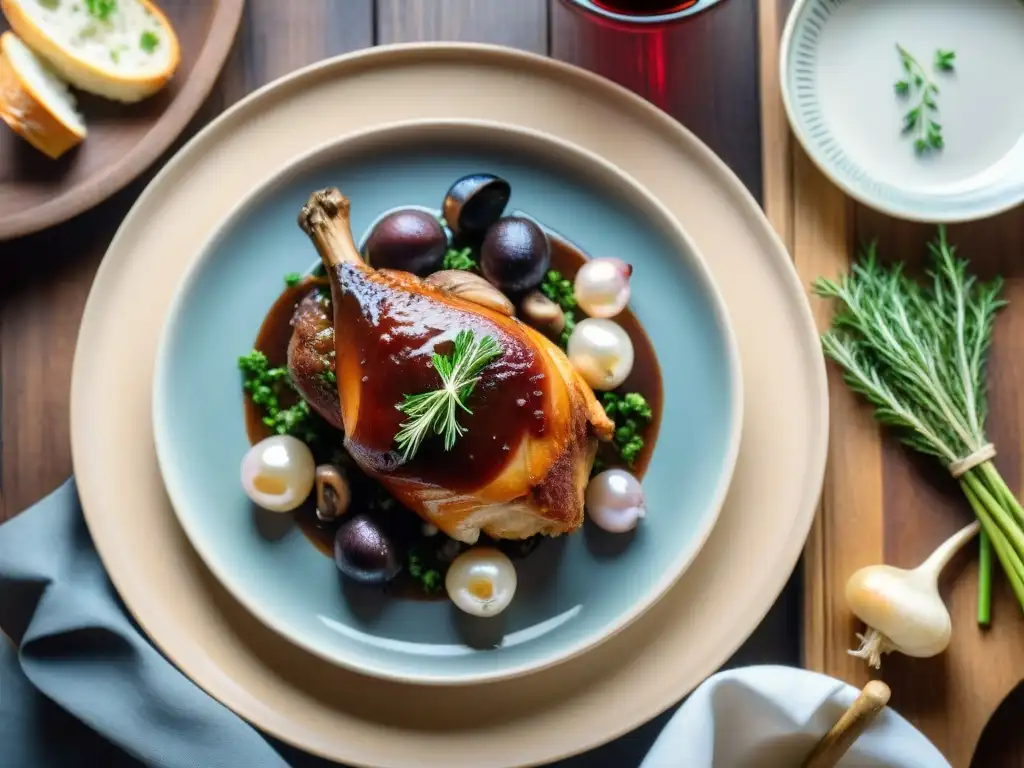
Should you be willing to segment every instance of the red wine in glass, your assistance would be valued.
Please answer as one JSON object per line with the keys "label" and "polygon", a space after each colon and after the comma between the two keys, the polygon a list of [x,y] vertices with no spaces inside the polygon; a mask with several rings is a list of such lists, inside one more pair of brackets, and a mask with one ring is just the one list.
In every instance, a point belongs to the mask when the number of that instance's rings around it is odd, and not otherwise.
{"label": "red wine in glass", "polygon": [[659,25],[679,20],[702,11],[716,4],[720,0],[562,0],[567,4],[593,16],[612,22],[616,25],[634,26],[639,25]]}
{"label": "red wine in glass", "polygon": [[683,2],[676,0],[593,0],[595,5],[611,12],[626,15],[648,16],[653,15],[671,14],[687,10],[696,4],[699,0],[687,0]]}

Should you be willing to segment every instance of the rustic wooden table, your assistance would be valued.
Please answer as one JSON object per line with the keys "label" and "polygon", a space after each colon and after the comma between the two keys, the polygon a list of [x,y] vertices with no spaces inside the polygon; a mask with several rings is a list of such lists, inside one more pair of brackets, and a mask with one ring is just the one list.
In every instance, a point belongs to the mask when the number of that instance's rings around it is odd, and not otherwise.
{"label": "rustic wooden table", "polygon": [[[766,129],[767,146],[773,147],[767,179],[763,174],[760,88],[768,70],[758,66],[758,29],[770,1],[773,13],[784,13],[789,0],[765,0],[759,20],[757,0],[726,0],[712,11],[658,34],[637,34],[603,28],[555,0],[249,0],[233,53],[212,95],[182,141],[231,103],[272,79],[321,58],[379,44],[427,40],[454,40],[496,43],[541,53],[591,69],[640,93],[692,130],[725,160],[760,201],[763,182],[773,183],[791,170],[788,159],[774,150],[779,131]],[[153,174],[153,170],[112,199],[64,225],[14,242],[0,243],[0,521],[13,516],[56,487],[71,473],[68,409],[71,364],[79,321],[93,275],[121,219]],[[729,663],[801,664],[801,587],[797,573],[757,632]],[[612,744],[562,764],[563,768],[637,766],[667,715]],[[987,737],[974,761],[976,767],[1024,765],[1018,727],[1005,727]],[[895,237],[888,223],[864,213],[857,223]],[[206,0],[168,0],[185,5]]]}

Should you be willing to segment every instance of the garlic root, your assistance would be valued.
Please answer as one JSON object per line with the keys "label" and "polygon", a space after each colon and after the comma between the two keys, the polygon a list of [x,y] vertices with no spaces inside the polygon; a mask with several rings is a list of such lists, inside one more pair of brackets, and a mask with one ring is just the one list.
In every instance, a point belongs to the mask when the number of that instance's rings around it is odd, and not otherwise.
{"label": "garlic root", "polygon": [[876,629],[868,628],[867,633],[857,633],[856,637],[862,643],[858,649],[848,651],[849,655],[866,660],[870,667],[879,669],[881,665],[881,656],[896,649],[888,638]]}

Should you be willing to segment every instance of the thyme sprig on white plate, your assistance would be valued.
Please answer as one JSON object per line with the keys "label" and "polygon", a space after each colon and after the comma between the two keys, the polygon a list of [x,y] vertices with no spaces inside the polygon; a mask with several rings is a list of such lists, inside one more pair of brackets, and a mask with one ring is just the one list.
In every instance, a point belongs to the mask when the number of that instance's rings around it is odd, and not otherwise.
{"label": "thyme sprig on white plate", "polygon": [[432,434],[443,436],[445,450],[451,450],[457,439],[467,431],[458,421],[458,410],[473,414],[466,403],[478,383],[482,370],[502,354],[502,348],[492,336],[477,337],[470,331],[460,331],[455,338],[453,351],[448,355],[432,354],[432,365],[441,377],[441,388],[418,394],[406,394],[396,408],[410,418],[400,425],[395,441],[405,461],[414,456],[425,439]]}
{"label": "thyme sprig on white plate", "polygon": [[[983,430],[987,413],[985,377],[986,357],[990,348],[995,314],[1006,304],[999,297],[1003,281],[981,282],[967,272],[968,262],[956,257],[955,248],[948,243],[945,227],[940,227],[938,237],[929,247],[933,265],[923,285],[906,275],[901,265],[885,266],[879,263],[874,245],[869,246],[850,274],[838,280],[817,279],[814,292],[840,305],[830,328],[821,338],[825,353],[843,368],[846,383],[873,403],[877,420],[896,429],[902,441],[916,450],[940,458],[959,479],[961,487],[982,525],[982,565],[979,584],[979,622],[988,623],[990,595],[989,547],[991,543],[1018,598],[1024,608],[1024,510],[989,459],[994,455]],[[961,473],[957,464],[966,458],[970,467]]]}
{"label": "thyme sprig on white plate", "polygon": [[[897,44],[897,49],[905,76],[894,84],[894,90],[899,97],[915,97],[914,106],[904,115],[903,132],[917,134],[913,145],[918,153],[944,149],[944,139],[941,125],[936,118],[938,107],[936,99],[939,93],[939,87],[931,78],[923,66],[901,45]],[[933,67],[939,72],[950,72],[954,70],[955,51],[938,49],[935,54]]]}

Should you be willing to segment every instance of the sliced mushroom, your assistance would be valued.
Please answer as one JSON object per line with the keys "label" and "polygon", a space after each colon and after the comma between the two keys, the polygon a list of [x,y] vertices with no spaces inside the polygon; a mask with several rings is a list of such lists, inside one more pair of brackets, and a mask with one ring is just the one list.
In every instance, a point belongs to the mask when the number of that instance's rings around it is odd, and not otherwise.
{"label": "sliced mushroom", "polygon": [[340,470],[334,465],[326,464],[317,466],[315,476],[317,518],[328,523],[345,514],[351,501],[351,493],[347,480]]}
{"label": "sliced mushroom", "polygon": [[534,290],[525,296],[520,307],[522,318],[525,322],[547,333],[558,334],[564,330],[565,324],[565,317],[561,307],[538,290]]}
{"label": "sliced mushroom", "polygon": [[426,278],[426,282],[464,299],[488,308],[508,316],[514,316],[515,308],[511,301],[498,289],[482,277],[474,273],[463,270],[444,270],[433,273]]}

